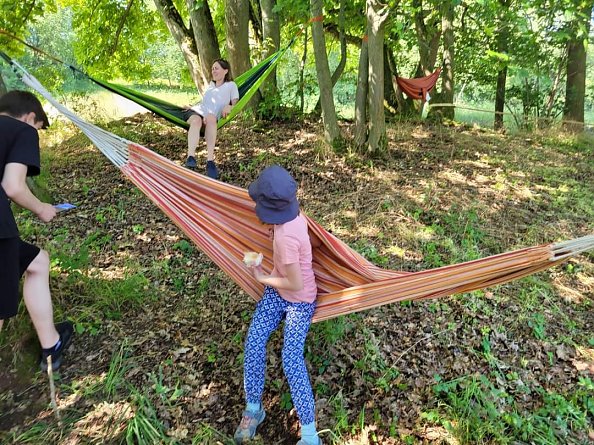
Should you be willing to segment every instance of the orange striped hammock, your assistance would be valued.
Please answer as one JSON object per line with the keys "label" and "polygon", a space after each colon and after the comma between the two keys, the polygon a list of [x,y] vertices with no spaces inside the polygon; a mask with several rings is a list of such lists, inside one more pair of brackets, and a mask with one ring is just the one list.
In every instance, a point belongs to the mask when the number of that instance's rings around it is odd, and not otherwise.
{"label": "orange striped hammock", "polygon": [[[255,280],[243,263],[244,251],[255,251],[264,253],[263,268],[268,273],[272,268],[272,246],[267,227],[259,222],[254,210],[254,204],[245,189],[211,179],[182,167],[144,147],[116,136],[83,120],[57,102],[32,76],[25,74],[22,80],[36,90],[79,127],[109,159],[169,217],[198,247],[248,294],[258,300],[264,287]],[[314,249],[314,268],[319,292],[314,320],[319,321],[400,301],[434,298],[476,290],[508,282],[551,267],[571,256],[594,247],[594,235],[566,242],[536,246],[472,261],[414,273],[381,269],[374,265],[311,219],[307,217],[310,233],[320,240],[321,246]]]}

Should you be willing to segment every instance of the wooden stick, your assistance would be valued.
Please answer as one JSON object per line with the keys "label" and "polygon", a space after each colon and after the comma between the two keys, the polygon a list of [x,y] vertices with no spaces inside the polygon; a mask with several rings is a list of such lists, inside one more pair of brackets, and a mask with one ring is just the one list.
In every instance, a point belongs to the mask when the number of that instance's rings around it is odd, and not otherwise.
{"label": "wooden stick", "polygon": [[55,390],[55,386],[53,377],[52,360],[52,356],[48,354],[47,361],[47,371],[50,387],[50,394],[51,404],[58,422],[59,427],[62,428],[61,417],[57,405],[56,401]]}

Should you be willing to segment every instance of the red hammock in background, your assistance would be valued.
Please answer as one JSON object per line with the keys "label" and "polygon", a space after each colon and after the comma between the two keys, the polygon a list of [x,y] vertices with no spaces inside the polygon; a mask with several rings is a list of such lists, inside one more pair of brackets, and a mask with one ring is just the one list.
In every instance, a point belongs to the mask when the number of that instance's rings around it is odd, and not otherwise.
{"label": "red hammock in background", "polygon": [[395,76],[396,81],[401,90],[410,98],[416,100],[420,100],[423,102],[428,101],[428,92],[433,89],[438,79],[441,72],[441,68],[438,68],[436,71],[429,75],[424,77],[409,79]]}

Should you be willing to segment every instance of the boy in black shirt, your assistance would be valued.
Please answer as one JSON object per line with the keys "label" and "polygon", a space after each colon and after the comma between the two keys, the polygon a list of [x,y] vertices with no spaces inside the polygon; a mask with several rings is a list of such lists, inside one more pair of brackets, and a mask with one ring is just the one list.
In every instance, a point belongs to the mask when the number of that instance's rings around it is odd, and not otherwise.
{"label": "boy in black shirt", "polygon": [[52,357],[52,367],[55,371],[62,364],[62,354],[70,342],[73,331],[72,323],[67,321],[54,325],[52,304],[49,283],[49,256],[47,252],[21,240],[10,206],[10,200],[36,214],[38,218],[45,222],[51,221],[56,216],[56,209],[50,204],[42,202],[33,195],[26,184],[26,177],[38,175],[40,171],[40,152],[38,130],[49,125],[47,117],[39,101],[33,94],[23,91],[11,91],[0,97],[0,289],[0,330],[4,319],[17,315],[20,277],[24,274],[23,295],[24,301],[42,346],[41,369],[46,371],[48,355]]}

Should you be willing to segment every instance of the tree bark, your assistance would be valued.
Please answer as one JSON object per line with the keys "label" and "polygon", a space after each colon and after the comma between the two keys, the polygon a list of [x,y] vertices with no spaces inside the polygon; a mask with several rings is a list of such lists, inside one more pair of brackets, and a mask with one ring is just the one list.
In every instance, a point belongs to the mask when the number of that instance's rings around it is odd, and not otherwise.
{"label": "tree bark", "polygon": [[234,73],[242,73],[246,71],[250,68],[249,53],[249,31],[248,27],[249,21],[249,7],[248,0],[226,0],[225,19],[227,41],[227,54]]}
{"label": "tree bark", "polygon": [[378,0],[367,0],[367,20],[368,42],[369,72],[368,76],[369,82],[369,132],[367,144],[367,150],[372,153],[380,152],[384,150],[386,146],[386,136],[384,106],[384,41],[385,23],[387,19],[389,11],[388,6]]}
{"label": "tree bark", "polygon": [[257,0],[248,0],[249,10],[249,22],[252,26],[253,37],[256,42],[258,47],[261,47],[263,43],[263,31],[262,27],[263,23],[261,8],[261,3]]}
{"label": "tree bark", "polygon": [[[320,96],[322,111],[322,118],[324,126],[324,135],[327,142],[334,145],[335,140],[340,139],[340,134],[333,96],[331,77],[326,50],[324,33],[322,21],[316,19],[312,24],[312,32],[316,71],[320,92]],[[313,18],[322,17],[322,6],[323,0],[310,0],[310,11]]]}
{"label": "tree bark", "polygon": [[[262,16],[262,30],[264,49],[263,59],[267,57],[279,50],[280,44],[280,26],[278,14],[274,12],[274,8],[276,5],[276,0],[260,0],[260,5]],[[262,89],[265,96],[268,95],[277,96],[276,68],[264,83]]]}
{"label": "tree bark", "polygon": [[211,80],[211,71],[212,63],[217,59],[221,57],[218,40],[213,20],[207,0],[186,0],[190,20],[191,28],[198,51],[200,59],[201,70],[203,78],[203,86],[202,91],[207,87]]}
{"label": "tree bark", "polygon": [[198,50],[192,31],[186,27],[180,14],[173,4],[172,0],[153,0],[167,27],[180,49],[188,67],[193,81],[199,91],[203,91],[205,83],[210,77],[210,69],[205,72],[202,67]]}
{"label": "tree bark", "polygon": [[358,150],[362,150],[365,146],[367,139],[367,113],[369,76],[368,42],[367,35],[362,40],[360,51],[357,86],[356,90],[355,109],[355,120],[354,143]]}
{"label": "tree bark", "polygon": [[0,73],[0,95],[2,95],[6,93],[7,92],[7,88],[2,75]]}
{"label": "tree bark", "polygon": [[391,68],[390,58],[392,57],[390,54],[389,48],[384,44],[384,57],[383,61],[384,69],[384,99],[386,104],[386,108],[388,109],[390,114],[395,114],[399,106],[397,94],[397,85],[394,81],[394,73]]}
{"label": "tree bark", "polygon": [[[443,48],[443,57],[442,84],[440,96],[440,101],[444,103],[453,104],[454,92],[454,46],[455,42],[453,25],[454,17],[454,3],[450,1],[442,3],[442,26]],[[443,107],[438,110],[444,118],[454,119],[455,115],[455,111],[454,107]]]}
{"label": "tree bark", "polygon": [[308,35],[308,31],[309,27],[306,26],[304,31],[303,46],[303,52],[299,68],[299,87],[300,109],[300,114],[303,115],[305,107],[305,90],[304,74],[305,66],[307,59],[307,51]]}
{"label": "tree bark", "polygon": [[578,132],[583,130],[584,116],[585,94],[586,67],[587,47],[590,25],[590,17],[594,6],[594,2],[590,1],[588,3],[578,0],[573,0],[578,13],[575,22],[571,24],[573,38],[567,43],[567,73],[565,102],[563,116],[563,120],[566,121],[565,126],[569,130]]}
{"label": "tree bark", "polygon": [[435,23],[436,19],[431,20],[429,24],[425,23],[427,15],[423,9],[422,0],[414,0],[412,5],[416,8],[415,19],[415,28],[417,36],[419,56],[419,63],[414,77],[420,77],[425,76],[433,72],[435,65],[439,46],[440,32]]}
{"label": "tree bark", "polygon": [[[335,70],[331,76],[332,87],[334,87],[342,74],[346,65],[347,57],[347,44],[344,30],[345,26],[344,7],[344,0],[340,0],[339,25],[339,34],[338,38],[340,43],[340,53],[341,57],[337,66]],[[314,108],[315,114],[319,114],[321,107],[321,99],[319,98]]]}
{"label": "tree bark", "polygon": [[[503,113],[505,105],[505,100],[507,73],[507,61],[499,63],[500,67],[497,77],[495,104],[494,129],[499,130],[504,127],[504,118]],[[499,19],[499,27],[497,37],[497,52],[501,54],[506,54],[508,49],[509,29],[507,15],[510,4],[510,0],[499,0],[501,11]]]}

